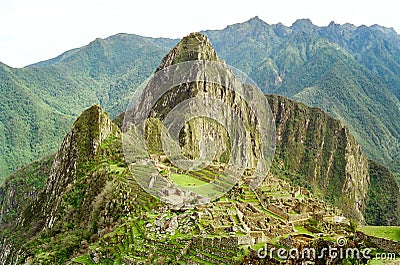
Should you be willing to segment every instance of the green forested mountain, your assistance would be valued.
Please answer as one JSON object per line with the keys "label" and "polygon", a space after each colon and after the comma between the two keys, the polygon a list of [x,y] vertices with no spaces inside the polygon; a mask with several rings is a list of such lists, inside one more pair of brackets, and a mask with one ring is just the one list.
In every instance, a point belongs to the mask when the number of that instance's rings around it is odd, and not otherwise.
{"label": "green forested mountain", "polygon": [[64,113],[57,111],[55,107],[50,106],[39,96],[29,89],[25,83],[19,79],[15,72],[26,70],[12,69],[4,65],[0,65],[0,74],[1,78],[0,87],[1,94],[0,101],[0,177],[1,181],[4,176],[17,168],[22,166],[28,162],[53,152],[62,136],[68,129],[73,119],[71,114]]}
{"label": "green forested mountain", "polygon": [[11,172],[29,162],[55,151],[61,139],[66,134],[74,119],[86,108],[96,103],[102,104],[113,117],[125,109],[133,88],[140,84],[157,65],[174,41],[163,39],[156,39],[146,38],[134,35],[119,34],[103,40],[97,39],[86,46],[78,49],[71,50],[56,58],[20,69],[15,69],[2,64],[0,68],[0,181]]}
{"label": "green forested mountain", "polygon": [[[308,20],[299,20],[289,27],[280,24],[269,25],[256,17],[246,22],[229,26],[222,30],[203,32],[209,37],[221,59],[247,73],[267,92],[280,94],[322,109],[345,123],[370,157],[394,169],[399,168],[400,110],[399,96],[400,86],[400,37],[393,30],[376,25],[369,27],[358,27],[348,24],[340,25],[332,23],[325,27],[317,27]],[[79,113],[92,104],[99,103],[113,117],[124,110],[133,89],[151,74],[164,54],[175,44],[177,40],[148,38],[135,35],[120,34],[104,39],[97,39],[86,46],[68,51],[56,58],[19,69],[1,65],[0,90],[0,179],[26,163],[53,151],[60,140]],[[18,102],[25,102],[22,107]]]}
{"label": "green forested mountain", "polygon": [[[225,176],[232,173],[223,169],[226,164],[215,159],[203,169],[181,169],[174,164],[161,148],[153,148],[161,145],[160,132],[151,121],[165,122],[163,110],[173,108],[184,100],[202,95],[222,100],[237,113],[244,123],[252,122],[245,115],[252,115],[252,109],[246,107],[238,94],[227,87],[206,81],[187,81],[173,87],[154,104],[146,100],[159,92],[160,86],[146,86],[142,108],[150,107],[154,112],[145,127],[149,156],[138,157],[133,161],[127,161],[124,137],[132,135],[129,129],[117,126],[123,115],[118,116],[115,123],[98,104],[84,111],[74,123],[55,154],[28,165],[8,177],[4,185],[0,186],[0,264],[267,264],[300,264],[313,258],[302,256],[286,259],[273,255],[262,258],[256,254],[261,245],[277,247],[319,248],[332,246],[337,238],[344,238],[348,245],[361,250],[366,246],[387,251],[388,246],[381,247],[368,239],[360,239],[355,236],[357,223],[365,224],[365,216],[370,225],[400,225],[399,186],[388,169],[367,159],[360,146],[343,123],[331,117],[322,111],[277,95],[266,95],[266,104],[270,104],[276,127],[276,154],[270,171],[263,171],[264,178],[256,189],[250,187],[254,166],[250,163],[231,189],[218,198],[192,208],[185,205],[169,204],[167,198],[171,196],[192,199],[190,191],[193,186],[200,188],[211,181],[220,189],[231,180]],[[164,57],[157,71],[186,60],[206,59],[219,60],[208,38],[196,32],[186,37]],[[170,185],[161,186],[159,196],[150,196],[140,179],[145,175],[159,178],[145,163],[151,159],[162,180],[183,180],[189,182],[183,192]],[[191,137],[206,128],[205,138],[220,133],[218,127],[212,127],[213,119],[190,123],[180,136],[180,140],[190,136],[193,141],[181,141],[194,152],[203,138]],[[367,264],[368,260],[350,256],[322,256],[318,260],[318,264]],[[256,135],[251,143],[241,145],[248,151],[258,153],[253,147],[261,143]],[[251,126],[245,126],[247,137],[258,132]],[[185,71],[182,81],[194,73]],[[388,247],[399,246],[397,242],[391,241]],[[242,135],[231,136],[243,141]],[[229,140],[224,135],[219,143]],[[250,85],[240,84],[244,88],[250,89]],[[157,185],[157,179],[148,186]]]}
{"label": "green forested mountain", "polygon": [[246,22],[229,26],[221,31],[206,31],[205,34],[210,37],[221,57],[230,64],[245,71],[268,93],[280,94],[305,103],[310,106],[318,107],[344,122],[355,136],[369,156],[385,164],[392,163],[393,167],[400,162],[396,157],[400,150],[400,120],[398,119],[400,112],[399,94],[400,88],[400,38],[394,30],[375,25],[370,27],[356,27],[350,24],[340,25],[332,23],[325,27],[317,27],[308,20],[298,20],[290,28],[281,24],[269,25],[256,17]]}

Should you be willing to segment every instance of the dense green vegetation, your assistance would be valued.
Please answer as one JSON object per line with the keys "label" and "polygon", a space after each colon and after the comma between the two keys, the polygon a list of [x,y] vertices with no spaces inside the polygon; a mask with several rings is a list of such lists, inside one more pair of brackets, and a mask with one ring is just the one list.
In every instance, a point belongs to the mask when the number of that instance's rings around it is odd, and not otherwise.
{"label": "dense green vegetation", "polygon": [[[332,24],[326,27],[317,27],[307,20],[299,20],[289,28],[281,24],[269,25],[256,17],[246,22],[229,26],[223,30],[203,32],[209,37],[221,59],[247,73],[267,92],[281,94],[322,109],[345,123],[370,157],[399,171],[400,107],[399,101],[400,91],[400,38],[393,30],[375,25],[370,27]],[[135,88],[152,73],[165,54],[178,40],[148,38],[135,35],[119,34],[105,39],[97,39],[84,47],[68,51],[56,58],[19,69],[13,69],[1,63],[0,68],[0,182],[11,172],[29,162],[53,152],[75,118],[86,108],[97,103],[103,107],[114,117],[124,110]]]}
{"label": "dense green vegetation", "polygon": [[365,217],[368,224],[377,226],[382,225],[400,225],[400,189],[395,177],[389,170],[373,161],[369,161],[370,181],[370,187],[368,191],[365,212]]}
{"label": "dense green vegetation", "polygon": [[62,138],[67,132],[73,120],[72,116],[68,114],[63,114],[51,107],[37,95],[28,89],[25,84],[18,79],[13,72],[16,70],[0,65],[0,135],[0,182],[12,171],[24,165],[29,162],[47,155],[56,150]]}

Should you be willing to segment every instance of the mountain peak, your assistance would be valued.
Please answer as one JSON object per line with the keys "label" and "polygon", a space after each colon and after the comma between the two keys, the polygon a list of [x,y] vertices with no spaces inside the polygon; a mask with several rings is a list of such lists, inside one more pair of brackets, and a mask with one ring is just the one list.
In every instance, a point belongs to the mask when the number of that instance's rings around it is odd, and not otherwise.
{"label": "mountain peak", "polygon": [[156,71],[178,63],[189,61],[198,60],[219,61],[216,52],[213,47],[209,39],[204,35],[200,33],[194,32],[183,38],[163,59],[161,64]]}
{"label": "mountain peak", "polygon": [[331,21],[328,26],[329,27],[339,26],[340,24],[335,23],[335,21]]}
{"label": "mountain peak", "polygon": [[298,19],[292,24],[291,28],[294,30],[299,31],[308,31],[314,28],[315,26],[310,19]]}
{"label": "mountain peak", "polygon": [[396,37],[398,35],[394,28],[393,27],[387,28],[389,27],[385,27],[377,24],[375,24],[369,27],[372,29],[375,29],[380,31],[386,35],[389,36]]}
{"label": "mountain peak", "polygon": [[96,104],[89,108],[84,111],[79,117],[74,124],[72,131],[75,136],[80,138],[76,140],[82,145],[77,148],[79,148],[80,158],[83,159],[89,158],[95,155],[99,146],[101,142],[111,134],[116,128],[109,118],[107,113],[100,106]]}
{"label": "mountain peak", "polygon": [[46,189],[44,191],[48,200],[43,210],[46,217],[46,225],[51,228],[54,224],[59,203],[61,202],[63,192],[65,192],[69,184],[76,182],[76,174],[80,166],[94,157],[103,141],[110,136],[119,136],[119,131],[116,125],[112,123],[107,114],[100,106],[96,104],[84,111],[75,122],[69,134],[64,139],[60,148],[57,153],[52,166]]}
{"label": "mountain peak", "polygon": [[309,19],[297,19],[292,25],[292,26],[295,25],[313,25],[312,21]]}
{"label": "mountain peak", "polygon": [[249,23],[257,23],[268,24],[265,22],[257,16],[254,17],[248,20]]}
{"label": "mountain peak", "polygon": [[255,16],[253,17],[248,21],[257,21],[262,20],[257,16]]}

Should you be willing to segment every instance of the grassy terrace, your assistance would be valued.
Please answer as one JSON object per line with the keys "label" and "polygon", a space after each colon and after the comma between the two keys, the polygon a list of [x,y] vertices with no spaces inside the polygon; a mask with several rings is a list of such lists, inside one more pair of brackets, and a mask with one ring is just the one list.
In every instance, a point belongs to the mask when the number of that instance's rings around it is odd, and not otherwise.
{"label": "grassy terrace", "polygon": [[[209,169],[204,169],[197,171],[192,171],[180,174],[176,173],[171,173],[169,177],[175,184],[193,191],[203,196],[211,197],[220,193],[224,192],[232,186],[232,180],[227,176],[223,174],[217,173]],[[214,185],[205,185],[210,183]]]}
{"label": "grassy terrace", "polygon": [[302,226],[301,225],[297,225],[296,224],[295,229],[298,231],[293,234],[302,234],[313,235],[313,233],[312,233]]}
{"label": "grassy terrace", "polygon": [[172,173],[170,176],[174,183],[180,186],[185,186],[183,187],[190,186],[199,186],[207,184],[207,182],[201,180],[195,177],[185,174],[180,174]]}
{"label": "grassy terrace", "polygon": [[215,195],[220,193],[221,192],[217,190],[215,186],[209,185],[205,185],[210,183],[204,181],[196,176],[190,173],[191,174],[180,174],[172,173],[170,176],[174,183],[203,196],[209,197],[213,197]]}
{"label": "grassy terrace", "polygon": [[400,242],[400,226],[362,226],[357,229],[364,233],[368,235],[398,241]]}

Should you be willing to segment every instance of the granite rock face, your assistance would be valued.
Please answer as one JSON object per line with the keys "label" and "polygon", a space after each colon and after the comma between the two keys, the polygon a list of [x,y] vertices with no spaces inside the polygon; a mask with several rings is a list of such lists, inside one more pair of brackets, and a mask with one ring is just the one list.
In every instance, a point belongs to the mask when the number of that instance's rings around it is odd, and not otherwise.
{"label": "granite rock face", "polygon": [[[243,172],[234,176],[238,180],[245,169],[261,172],[249,180],[254,187],[261,182],[261,173],[265,175],[268,170],[268,158],[271,165],[273,151],[275,147],[275,129],[271,112],[268,107],[268,103],[261,91],[238,78],[236,73],[217,57],[216,53],[207,37],[198,33],[192,33],[180,41],[164,58],[151,79],[144,87],[138,101],[126,112],[123,132],[129,132],[131,123],[135,125],[135,132],[144,126],[136,122],[150,118],[146,126],[145,136],[147,143],[151,143],[149,148],[151,152],[160,155],[167,154],[169,158],[178,157],[177,161],[188,164],[183,170],[190,170],[198,166],[197,161],[204,161],[224,164],[229,172]],[[132,164],[137,158],[137,153],[145,149],[136,148],[142,142],[129,143],[132,156]],[[158,187],[167,185],[157,178],[156,183],[150,180],[142,186]],[[175,143],[166,141],[166,136],[161,134],[168,129],[168,133],[176,136]],[[234,179],[226,181],[226,185],[232,187],[235,183]],[[259,128],[265,129],[262,135]],[[154,195],[158,191],[149,191]],[[268,155],[263,150],[269,150]],[[136,135],[130,138],[137,139]]]}
{"label": "granite rock face", "polygon": [[332,118],[317,108],[310,108],[280,96],[270,95],[268,99],[275,118],[277,129],[277,148],[275,160],[279,169],[286,174],[290,175],[291,179],[299,184],[308,186],[316,195],[321,197],[335,206],[343,210],[345,214],[363,223],[364,219],[362,213],[365,207],[365,201],[369,185],[369,167],[368,160],[362,152],[361,148],[349,131],[340,121]]}

